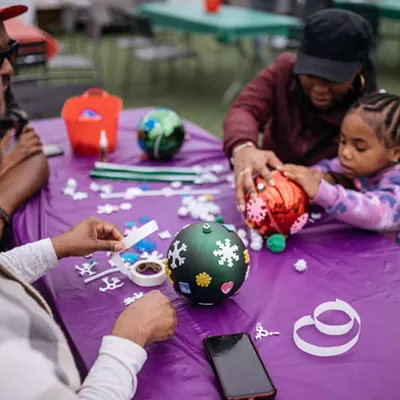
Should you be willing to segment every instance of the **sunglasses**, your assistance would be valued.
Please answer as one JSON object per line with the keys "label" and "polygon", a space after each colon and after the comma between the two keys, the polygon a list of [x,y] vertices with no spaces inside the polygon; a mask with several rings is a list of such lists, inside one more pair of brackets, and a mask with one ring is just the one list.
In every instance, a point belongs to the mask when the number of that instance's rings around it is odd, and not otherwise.
{"label": "sunglasses", "polygon": [[2,50],[0,50],[0,69],[5,59],[8,59],[10,63],[14,62],[16,58],[18,53],[19,45],[18,41],[12,40],[10,40],[6,49]]}

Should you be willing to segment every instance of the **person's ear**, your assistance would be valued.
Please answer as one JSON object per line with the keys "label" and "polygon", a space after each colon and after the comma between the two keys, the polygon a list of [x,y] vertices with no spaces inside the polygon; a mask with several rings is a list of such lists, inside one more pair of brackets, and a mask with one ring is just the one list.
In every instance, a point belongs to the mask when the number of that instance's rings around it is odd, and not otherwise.
{"label": "person's ear", "polygon": [[393,164],[395,164],[400,163],[400,146],[394,146],[394,147],[390,149],[389,154],[389,161]]}

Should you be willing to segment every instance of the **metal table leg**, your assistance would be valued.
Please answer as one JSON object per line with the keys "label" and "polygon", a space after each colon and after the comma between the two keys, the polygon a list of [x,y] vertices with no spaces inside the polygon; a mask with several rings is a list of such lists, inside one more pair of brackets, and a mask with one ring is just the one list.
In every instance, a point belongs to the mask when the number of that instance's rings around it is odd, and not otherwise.
{"label": "metal table leg", "polygon": [[237,51],[237,62],[235,76],[234,80],[225,92],[223,96],[222,104],[226,106],[232,103],[237,94],[241,91],[245,84],[248,76],[250,63],[249,57],[243,46],[242,41],[238,40],[235,43],[235,47]]}

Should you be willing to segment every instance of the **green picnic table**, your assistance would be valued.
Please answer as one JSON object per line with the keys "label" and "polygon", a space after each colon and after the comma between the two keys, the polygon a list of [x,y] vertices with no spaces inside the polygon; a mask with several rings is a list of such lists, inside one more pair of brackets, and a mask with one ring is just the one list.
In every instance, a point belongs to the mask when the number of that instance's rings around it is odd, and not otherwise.
{"label": "green picnic table", "polygon": [[336,7],[346,9],[352,10],[352,6],[356,5],[357,7],[361,7],[361,9],[364,4],[366,7],[375,6],[379,11],[379,16],[383,18],[393,19],[397,20],[400,19],[400,0],[335,0]]}
{"label": "green picnic table", "polygon": [[136,8],[136,12],[149,18],[154,25],[164,28],[178,30],[188,33],[195,33],[215,35],[222,43],[234,44],[237,50],[238,58],[236,65],[236,78],[224,94],[224,103],[229,103],[244,84],[243,68],[244,54],[240,40],[246,37],[254,37],[262,34],[287,36],[291,28],[298,28],[302,26],[301,21],[294,17],[284,16],[276,14],[260,12],[246,8],[231,6],[222,6],[218,13],[207,13],[202,4],[168,3],[154,3],[140,5]]}

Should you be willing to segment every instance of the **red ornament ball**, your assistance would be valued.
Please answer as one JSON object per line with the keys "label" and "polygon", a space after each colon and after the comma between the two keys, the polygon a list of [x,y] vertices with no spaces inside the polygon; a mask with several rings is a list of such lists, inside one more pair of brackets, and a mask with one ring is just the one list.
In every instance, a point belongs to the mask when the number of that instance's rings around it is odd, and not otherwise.
{"label": "red ornament ball", "polygon": [[277,233],[287,236],[294,234],[301,230],[308,221],[309,199],[306,193],[299,185],[285,177],[280,173],[275,170],[272,174],[275,184],[272,186],[268,185],[262,177],[258,176],[254,179],[257,192],[257,198],[252,200],[247,192],[245,195],[245,216],[247,225],[251,228],[255,230],[264,237],[268,237],[272,234]]}

